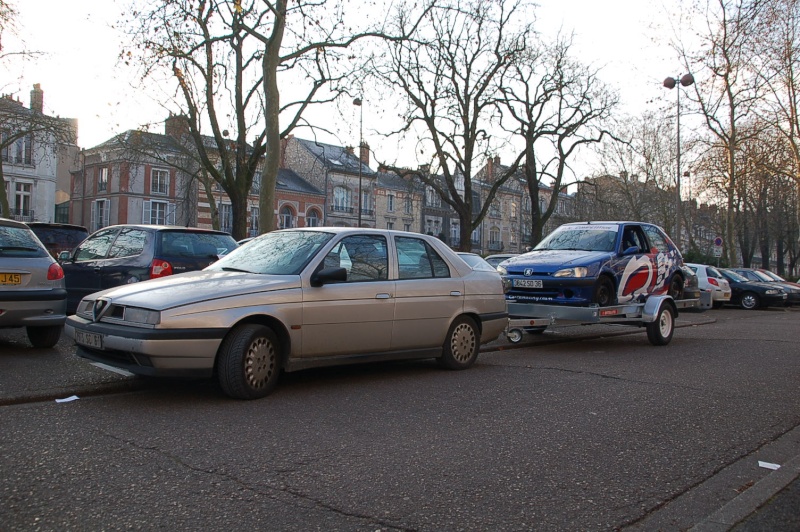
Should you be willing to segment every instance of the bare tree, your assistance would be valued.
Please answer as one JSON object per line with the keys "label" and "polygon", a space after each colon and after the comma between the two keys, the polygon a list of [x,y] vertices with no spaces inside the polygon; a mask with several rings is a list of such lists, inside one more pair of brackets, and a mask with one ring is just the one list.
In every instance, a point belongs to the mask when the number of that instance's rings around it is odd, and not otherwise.
{"label": "bare tree", "polygon": [[[487,2],[480,0],[452,0],[438,5],[427,13],[421,26],[411,39],[392,42],[385,56],[374,59],[372,74],[389,90],[402,95],[406,105],[401,112],[402,126],[387,134],[409,136],[418,143],[417,153],[422,171],[413,174],[434,191],[459,215],[460,249],[470,249],[471,234],[485,217],[498,189],[518,168],[519,158],[489,185],[482,206],[474,181],[483,162],[491,149],[491,124],[496,115],[497,87],[503,71],[526,47],[533,35],[531,25],[519,22],[530,19],[521,0],[502,0]],[[401,15],[395,20],[400,34],[411,35],[410,21]],[[401,175],[409,172],[395,168]]]}
{"label": "bare tree", "polygon": [[[736,156],[739,145],[751,135],[758,135],[758,131],[751,128],[745,133],[740,130],[742,123],[753,117],[763,92],[763,85],[753,73],[753,59],[757,54],[758,21],[764,7],[760,0],[697,0],[697,10],[705,18],[706,28],[696,36],[702,42],[699,51],[681,42],[676,42],[675,46],[683,59],[685,68],[692,73],[698,82],[693,85],[694,91],[689,97],[698,107],[712,138],[711,143],[722,150],[725,156],[724,172],[727,213],[725,240],[732,244],[735,240],[735,219],[737,195],[737,165]],[[734,248],[729,244],[726,248],[729,263],[734,264]]]}
{"label": "bare tree", "polygon": [[[585,66],[571,58],[572,38],[560,38],[552,45],[538,49],[530,47],[524,52],[511,57],[515,60],[506,67],[498,87],[502,97],[500,104],[506,130],[520,136],[523,141],[522,160],[522,171],[530,195],[532,207],[531,230],[532,246],[541,240],[544,225],[556,209],[560,192],[569,184],[565,180],[570,163],[580,147],[601,142],[605,136],[614,136],[605,127],[618,103],[618,97],[598,79],[597,71]],[[550,182],[554,191],[544,212],[539,209],[540,188],[545,180]]]}

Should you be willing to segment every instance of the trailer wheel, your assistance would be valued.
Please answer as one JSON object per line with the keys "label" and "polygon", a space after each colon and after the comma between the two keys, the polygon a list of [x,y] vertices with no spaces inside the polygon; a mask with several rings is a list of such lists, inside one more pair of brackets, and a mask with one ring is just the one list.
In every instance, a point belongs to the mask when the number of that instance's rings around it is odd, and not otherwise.
{"label": "trailer wheel", "polygon": [[666,345],[670,342],[674,332],[674,312],[670,304],[662,304],[655,321],[646,325],[647,333],[648,338],[652,345],[661,346]]}
{"label": "trailer wheel", "polygon": [[511,329],[507,331],[506,336],[509,342],[515,344],[521,342],[523,335],[522,331],[516,328],[515,329]]}

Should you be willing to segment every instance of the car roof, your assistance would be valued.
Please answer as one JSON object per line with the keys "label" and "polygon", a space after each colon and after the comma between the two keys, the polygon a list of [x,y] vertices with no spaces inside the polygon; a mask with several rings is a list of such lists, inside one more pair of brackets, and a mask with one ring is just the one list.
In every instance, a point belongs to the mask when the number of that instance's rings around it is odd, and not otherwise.
{"label": "car roof", "polygon": [[0,218],[0,225],[11,227],[28,228],[30,227],[27,224],[14,220],[6,218]]}
{"label": "car roof", "polygon": [[107,229],[124,228],[138,228],[150,231],[174,231],[191,232],[216,234],[229,235],[229,233],[222,231],[211,229],[171,225],[132,224],[117,224],[108,226],[98,229],[98,231]]}
{"label": "car roof", "polygon": [[28,222],[26,223],[29,227],[36,228],[53,228],[74,229],[83,231],[88,232],[87,228],[81,225],[72,224],[66,223],[60,223],[38,222]]}

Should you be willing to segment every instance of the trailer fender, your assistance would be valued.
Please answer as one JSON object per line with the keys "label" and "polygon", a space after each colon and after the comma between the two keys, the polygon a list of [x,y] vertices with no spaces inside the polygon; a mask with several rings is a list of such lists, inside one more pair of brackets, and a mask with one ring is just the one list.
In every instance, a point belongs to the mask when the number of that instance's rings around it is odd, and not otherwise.
{"label": "trailer fender", "polygon": [[677,308],[672,297],[667,295],[660,296],[650,296],[646,301],[642,313],[642,320],[646,323],[651,323],[657,320],[661,309],[664,304],[668,305],[672,308],[673,314],[676,318],[678,314]]}

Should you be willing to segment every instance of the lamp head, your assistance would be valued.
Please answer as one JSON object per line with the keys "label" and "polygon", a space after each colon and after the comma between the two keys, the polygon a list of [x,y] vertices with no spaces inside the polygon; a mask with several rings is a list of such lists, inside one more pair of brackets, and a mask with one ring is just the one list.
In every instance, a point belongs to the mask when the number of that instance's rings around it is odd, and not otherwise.
{"label": "lamp head", "polygon": [[353,105],[357,106],[361,106],[362,105],[362,101],[361,98],[355,98],[353,101]]}
{"label": "lamp head", "polygon": [[680,80],[681,85],[685,87],[693,84],[695,80],[694,79],[692,75],[693,74],[688,73],[684,75],[683,75]]}

